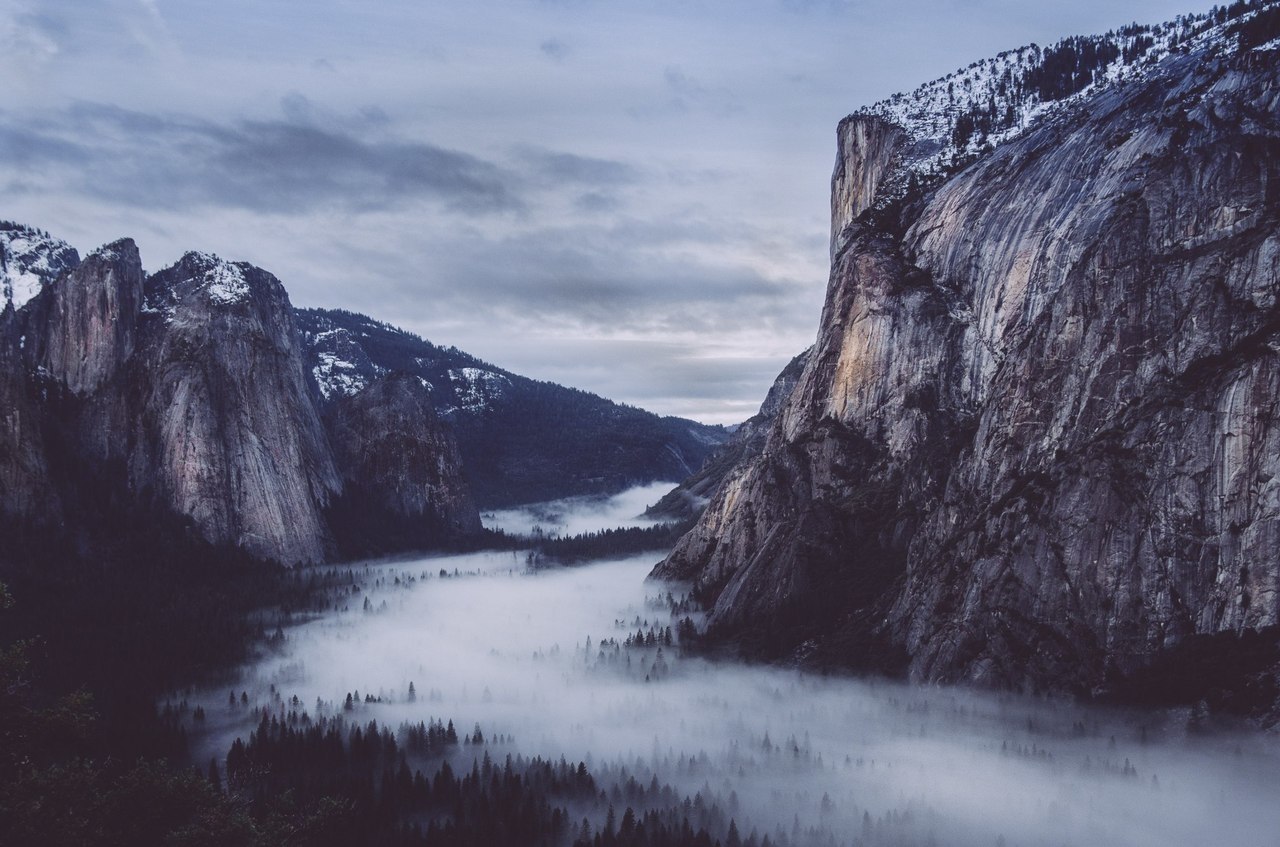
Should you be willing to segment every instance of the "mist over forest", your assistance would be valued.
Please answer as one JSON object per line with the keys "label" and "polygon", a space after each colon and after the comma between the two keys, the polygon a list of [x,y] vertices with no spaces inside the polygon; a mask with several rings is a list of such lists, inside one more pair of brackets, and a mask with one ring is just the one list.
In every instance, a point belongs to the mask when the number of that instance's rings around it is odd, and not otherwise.
{"label": "mist over forest", "polygon": [[[219,769],[245,767],[225,758],[233,745],[292,726],[378,727],[411,748],[417,727],[447,726],[455,741],[419,744],[408,760],[430,773],[447,763],[455,773],[533,759],[585,764],[599,791],[569,802],[573,836],[617,834],[620,820],[673,808],[722,843],[738,842],[787,844],[1178,845],[1266,843],[1280,828],[1273,787],[1280,778],[1280,752],[1271,738],[1209,726],[1191,709],[1145,712],[1083,707],[1062,700],[816,675],[780,667],[751,666],[689,654],[680,639],[694,637],[701,618],[680,584],[646,581],[654,555],[599,561],[572,568],[529,571],[519,550],[337,566],[329,610],[281,627],[268,650],[219,686],[171,695],[167,706],[184,717],[197,761],[215,760]],[[555,525],[584,531],[655,495],[648,487],[608,502],[557,503],[528,514],[555,515]]]}
{"label": "mist over forest", "polygon": [[8,187],[0,228],[0,847],[942,847],[1280,846],[1280,4],[1280,0],[1231,0],[1196,12],[1169,0],[1053,4],[980,2],[546,3],[377,3],[0,2],[0,183]]}

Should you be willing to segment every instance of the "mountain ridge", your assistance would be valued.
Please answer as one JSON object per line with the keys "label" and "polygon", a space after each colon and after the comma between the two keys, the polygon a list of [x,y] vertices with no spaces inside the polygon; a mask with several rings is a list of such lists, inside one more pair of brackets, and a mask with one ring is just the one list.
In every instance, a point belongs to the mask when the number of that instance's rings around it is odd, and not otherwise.
{"label": "mountain ridge", "polygon": [[585,494],[613,494],[636,484],[682,479],[702,466],[709,454],[729,437],[724,428],[676,417],[664,417],[578,389],[522,376],[454,348],[438,346],[412,333],[355,312],[310,308],[297,310],[316,388],[326,403],[341,394],[357,394],[377,375],[395,371],[413,374],[427,385],[443,419],[454,426],[466,471],[481,508],[498,508]]}
{"label": "mountain ridge", "polygon": [[[526,476],[573,465],[552,494],[613,493],[635,482],[686,475],[722,440],[723,429],[659,417],[582,392],[520,377],[363,316],[294,309],[282,282],[261,268],[193,250],[158,272],[146,275],[135,243],[123,238],[80,257],[73,247],[33,227],[5,222],[0,229],[8,298],[0,315],[0,387],[7,425],[0,434],[0,517],[34,527],[19,534],[36,538],[40,529],[80,532],[84,498],[73,488],[108,491],[142,515],[156,510],[186,524],[207,542],[238,548],[258,557],[295,565],[438,546],[481,531],[470,474],[503,504],[543,498],[543,489],[521,483],[521,466],[501,462],[522,449],[534,458]],[[546,429],[512,427],[511,418],[539,421],[538,414],[557,420],[560,444],[540,444]],[[471,456],[490,456],[492,474],[464,472],[456,425]]]}

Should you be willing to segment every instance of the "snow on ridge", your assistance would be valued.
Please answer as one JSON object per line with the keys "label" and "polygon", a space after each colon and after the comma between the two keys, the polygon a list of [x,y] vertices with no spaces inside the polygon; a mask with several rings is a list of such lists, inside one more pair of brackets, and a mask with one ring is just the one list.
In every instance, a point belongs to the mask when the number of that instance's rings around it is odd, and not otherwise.
{"label": "snow on ridge", "polygon": [[355,364],[340,357],[336,353],[324,351],[317,353],[318,364],[313,367],[312,374],[324,399],[328,400],[338,396],[352,396],[361,392],[367,387],[368,381]]}
{"label": "snow on ridge", "polygon": [[239,263],[231,263],[213,254],[193,251],[186,256],[202,268],[199,285],[211,302],[220,305],[230,305],[247,300],[250,295],[250,285]]}
{"label": "snow on ridge", "polygon": [[[903,195],[911,181],[929,182],[952,171],[978,155],[1023,134],[1031,127],[1106,87],[1148,77],[1161,60],[1173,53],[1204,49],[1223,50],[1235,47],[1237,40],[1229,36],[1237,27],[1278,6],[1275,0],[1259,0],[1249,9],[1220,9],[1155,25],[1131,25],[1101,36],[1069,37],[1046,49],[1034,44],[1001,53],[924,84],[909,93],[900,93],[855,111],[855,115],[878,115],[904,128],[910,139],[899,168],[881,194],[879,206]],[[1272,49],[1279,40],[1255,49]]]}
{"label": "snow on ridge", "polygon": [[0,309],[11,303],[16,310],[22,308],[61,273],[79,264],[78,254],[68,243],[33,228],[14,224],[5,224],[0,227]]}
{"label": "snow on ridge", "polygon": [[491,400],[502,396],[511,383],[507,377],[495,372],[473,367],[462,367],[448,372],[460,409],[470,412],[476,412],[485,409]]}

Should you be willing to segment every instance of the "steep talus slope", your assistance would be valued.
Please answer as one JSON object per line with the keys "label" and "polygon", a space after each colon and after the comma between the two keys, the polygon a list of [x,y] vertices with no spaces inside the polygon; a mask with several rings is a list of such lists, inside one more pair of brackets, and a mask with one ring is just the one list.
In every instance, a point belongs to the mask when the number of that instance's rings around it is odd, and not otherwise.
{"label": "steep talus slope", "polygon": [[1086,689],[1123,675],[1188,635],[1271,625],[1280,621],[1278,384],[1280,249],[1280,62],[1276,50],[1241,43],[1229,28],[1126,82],[1095,89],[928,191],[900,193],[899,174],[915,162],[910,129],[871,113],[842,122],[833,190],[833,268],[816,349],[757,461],[727,483],[657,573],[692,579],[712,610],[712,631],[765,655],[809,655],[848,666],[904,661],[917,678]]}
{"label": "steep talus slope", "polygon": [[412,374],[422,379],[439,413],[454,429],[468,480],[481,507],[491,508],[591,494],[613,494],[635,484],[682,479],[701,468],[707,457],[729,437],[723,428],[672,417],[662,417],[576,389],[527,378],[487,363],[455,348],[437,346],[415,335],[358,314],[335,310],[303,309],[296,312],[304,338],[308,369],[325,404],[359,394],[378,376],[396,371]]}

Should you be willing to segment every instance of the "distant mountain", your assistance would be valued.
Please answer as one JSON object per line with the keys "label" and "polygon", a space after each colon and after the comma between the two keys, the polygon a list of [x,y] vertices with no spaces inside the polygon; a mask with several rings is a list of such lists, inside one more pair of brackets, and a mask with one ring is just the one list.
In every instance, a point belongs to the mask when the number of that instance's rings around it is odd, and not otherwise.
{"label": "distant mountain", "polygon": [[[1242,2],[1209,14],[1013,52],[853,114],[839,124],[832,186],[831,275],[815,346],[757,453],[724,479],[700,520],[655,572],[689,581],[710,611],[709,637],[763,657],[906,673],[917,679],[1089,693],[1141,689],[1143,678],[1176,688],[1174,696],[1238,711],[1274,708],[1280,649],[1280,76],[1280,3]],[[1214,672],[1212,684],[1177,669],[1187,656]]]}
{"label": "distant mountain", "polygon": [[728,429],[674,417],[662,417],[582,391],[524,377],[480,360],[453,347],[440,347],[415,335],[363,315],[338,310],[298,309],[296,313],[309,373],[322,406],[364,392],[371,383],[387,373],[408,373],[421,380],[440,416],[454,427],[465,474],[482,509],[588,494],[612,494],[630,486],[649,482],[682,479],[701,468],[707,457],[729,437]]}

